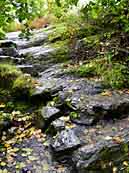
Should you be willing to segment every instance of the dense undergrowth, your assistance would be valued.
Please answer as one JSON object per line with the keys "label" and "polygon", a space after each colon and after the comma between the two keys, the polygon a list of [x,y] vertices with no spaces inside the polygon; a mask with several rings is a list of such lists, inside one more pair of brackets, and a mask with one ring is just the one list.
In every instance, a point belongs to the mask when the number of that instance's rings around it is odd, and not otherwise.
{"label": "dense undergrowth", "polygon": [[76,69],[76,65],[69,69],[73,73],[77,74],[84,77],[98,76],[104,83],[110,87],[117,88],[128,88],[129,80],[128,64],[129,60],[129,49],[128,51],[129,43],[129,33],[128,20],[129,14],[128,9],[128,5],[127,1],[117,1],[111,0],[109,1],[97,0],[95,1],[91,1],[86,5],[79,11],[75,13],[67,12],[62,14],[58,19],[58,24],[56,24],[54,33],[50,34],[50,41],[55,42],[61,40],[63,44],[67,40],[69,51],[69,59],[71,59],[74,65],[75,64],[81,61],[81,65]]}

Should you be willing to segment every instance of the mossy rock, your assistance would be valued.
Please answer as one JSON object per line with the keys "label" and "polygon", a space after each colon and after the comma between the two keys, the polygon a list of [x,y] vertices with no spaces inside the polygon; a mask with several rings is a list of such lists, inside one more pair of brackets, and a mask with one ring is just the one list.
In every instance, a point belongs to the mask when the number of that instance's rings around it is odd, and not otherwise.
{"label": "mossy rock", "polygon": [[18,68],[17,70],[16,66],[9,64],[2,64],[4,63],[0,64],[0,82],[1,80],[0,85],[0,87],[3,88],[8,88],[8,89],[12,87],[13,83],[13,82],[16,78],[22,74],[22,73]]}
{"label": "mossy rock", "polygon": [[35,87],[35,82],[33,78],[29,75],[28,74],[24,74],[18,69],[13,65],[9,64],[0,64],[0,95],[6,96],[9,95],[15,97],[26,98],[31,97],[29,96],[33,93],[34,85]]}
{"label": "mossy rock", "polygon": [[12,93],[11,91],[12,95],[13,95],[17,97],[27,96],[28,97],[33,93],[34,87],[34,81],[31,77],[30,75],[23,74],[21,75],[14,80],[12,88]]}

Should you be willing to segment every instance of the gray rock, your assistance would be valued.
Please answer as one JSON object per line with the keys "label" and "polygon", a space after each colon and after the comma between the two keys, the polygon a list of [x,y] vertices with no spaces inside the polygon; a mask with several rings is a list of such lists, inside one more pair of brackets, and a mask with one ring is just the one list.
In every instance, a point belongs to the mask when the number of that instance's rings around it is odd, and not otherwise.
{"label": "gray rock", "polygon": [[[53,92],[53,88],[57,88],[59,87],[63,89],[57,90],[56,89],[55,96],[58,96],[59,100],[60,100],[61,104],[67,104],[68,102],[69,109],[76,112],[80,116],[71,120],[75,123],[76,123],[84,125],[88,125],[88,126],[98,122],[99,120],[108,119],[112,119],[119,118],[124,114],[128,113],[129,109],[129,94],[121,94],[115,91],[111,93],[111,96],[105,96],[100,93],[102,93],[104,89],[101,83],[87,80],[82,78],[76,78],[76,77],[64,74],[64,72],[61,67],[61,65],[57,65],[50,68],[43,72],[41,78],[38,80],[43,83],[44,83],[44,88],[49,84],[49,92],[50,94],[52,90]],[[43,82],[47,80],[49,81],[47,82]]]}
{"label": "gray rock", "polygon": [[6,48],[2,48],[2,55],[9,56],[18,57],[19,55],[17,49],[13,47],[4,47]]}
{"label": "gray rock", "polygon": [[52,124],[54,128],[56,131],[60,131],[65,129],[65,122],[61,119],[60,118],[52,122]]}
{"label": "gray rock", "polygon": [[25,49],[21,49],[19,52],[19,54],[25,56],[29,55],[34,57],[36,59],[37,58],[44,57],[46,59],[45,57],[48,55],[50,55],[48,54],[52,52],[55,50],[49,47],[37,46],[33,46],[35,47],[30,47]]}
{"label": "gray rock", "polygon": [[8,47],[6,48],[10,47],[17,48],[17,47],[16,43],[11,40],[0,40],[0,47],[3,48]]}
{"label": "gray rock", "polygon": [[20,65],[22,64],[16,66],[21,69],[22,72],[23,70],[23,73],[27,73],[32,75],[33,76],[38,76],[38,73],[35,69],[33,65],[28,65],[30,64],[26,65],[28,64]]}
{"label": "gray rock", "polygon": [[59,115],[60,117],[60,110],[54,107],[46,106],[47,107],[43,107],[41,111],[41,115],[42,115],[45,121],[50,121],[55,120]]}
{"label": "gray rock", "polygon": [[60,111],[60,110],[54,107],[46,106],[47,107],[43,107],[41,110],[40,114],[36,114],[33,119],[34,119],[34,122],[33,122],[37,128],[39,128],[43,130],[46,130],[48,128],[52,121],[53,121],[59,117],[61,116]]}
{"label": "gray rock", "polygon": [[77,123],[86,125],[90,125],[93,123],[103,119],[113,119],[121,117],[123,115],[127,114],[129,110],[129,95],[127,94],[122,94],[122,95],[115,92],[114,93],[113,91],[112,96],[103,96],[99,94],[100,95],[90,96],[85,96],[81,97],[80,95],[80,99],[76,100],[77,101],[73,103],[74,100],[70,101],[73,106],[77,111],[80,116],[76,119],[73,119],[73,121]]}
{"label": "gray rock", "polygon": [[1,136],[3,131],[7,131],[11,126],[11,121],[9,120],[1,120],[0,123],[0,138]]}
{"label": "gray rock", "polygon": [[80,140],[79,139],[75,134],[74,130],[72,129],[66,129],[68,130],[64,130],[59,133],[58,134],[54,140],[52,146],[52,147],[54,154],[59,154],[61,153],[62,155],[63,151],[65,153],[66,151],[70,151],[69,152],[74,150],[78,148],[81,144]]}
{"label": "gray rock", "polygon": [[[73,155],[73,159],[76,163],[76,167],[78,171],[78,173],[87,173],[97,171],[101,173],[108,171],[112,172],[114,165],[116,165],[119,171],[119,168],[123,162],[124,161],[127,159],[125,148],[128,148],[129,144],[129,134],[127,134],[127,131],[125,131],[126,135],[121,137],[116,137],[121,140],[121,142],[116,140],[116,141],[112,139],[113,140],[104,140],[99,142],[95,144],[90,144],[82,147],[77,150]],[[109,163],[113,162],[112,163],[112,164]],[[114,138],[115,140],[115,137]]]}
{"label": "gray rock", "polygon": [[22,49],[30,47],[39,45],[43,44],[46,39],[47,39],[48,35],[47,33],[43,33],[42,30],[38,30],[40,31],[33,31],[32,36],[30,39],[31,40],[21,39],[19,37],[20,32],[13,32],[9,33],[6,35],[7,39],[12,40],[13,40],[14,43],[16,43],[19,49]]}
{"label": "gray rock", "polygon": [[62,90],[62,87],[60,86],[56,86],[56,84],[55,86],[56,82],[57,81],[53,80],[44,79],[44,80],[41,84],[41,86],[37,86],[31,97],[32,102],[37,103],[35,102],[40,103],[42,102],[45,103],[48,101],[52,100],[52,99],[55,95],[57,93],[61,90]]}
{"label": "gray rock", "polygon": [[16,44],[12,41],[8,40],[0,40],[0,55],[10,56],[15,57],[19,55],[18,53]]}
{"label": "gray rock", "polygon": [[5,63],[9,62],[16,63],[16,64],[20,64],[20,63],[24,62],[24,58],[20,58],[8,56],[2,56],[1,54],[0,58],[0,62],[7,62]]}

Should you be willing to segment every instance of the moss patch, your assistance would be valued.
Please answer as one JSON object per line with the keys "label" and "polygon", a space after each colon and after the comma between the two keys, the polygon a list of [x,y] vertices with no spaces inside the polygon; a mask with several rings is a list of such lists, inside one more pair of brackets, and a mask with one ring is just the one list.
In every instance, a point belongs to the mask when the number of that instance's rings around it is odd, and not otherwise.
{"label": "moss patch", "polygon": [[13,83],[13,82],[16,78],[22,74],[22,72],[16,68],[16,66],[9,64],[0,64],[0,82],[1,80],[0,85],[0,87],[3,88],[8,88],[12,87]]}
{"label": "moss patch", "polygon": [[8,90],[10,93],[15,93],[16,95],[18,91],[20,95],[24,94],[26,91],[29,94],[31,94],[34,87],[34,81],[31,77],[30,75],[24,74],[18,69],[13,65],[9,64],[0,64],[0,91],[1,95],[4,95],[4,97],[7,93]]}
{"label": "moss patch", "polygon": [[14,80],[12,88],[12,93],[13,93],[18,96],[22,95],[21,94],[21,93],[25,95],[31,95],[33,91],[34,87],[34,81],[30,76],[26,75],[22,75],[24,74],[20,75],[20,76],[15,79],[17,80]]}

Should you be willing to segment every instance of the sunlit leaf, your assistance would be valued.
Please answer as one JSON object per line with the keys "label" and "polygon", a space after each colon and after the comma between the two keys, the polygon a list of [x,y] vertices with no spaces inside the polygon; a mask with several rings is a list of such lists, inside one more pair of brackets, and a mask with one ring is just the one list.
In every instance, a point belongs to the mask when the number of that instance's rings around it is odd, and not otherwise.
{"label": "sunlit leaf", "polygon": [[0,164],[2,166],[6,166],[7,165],[5,161],[4,163],[3,160]]}

